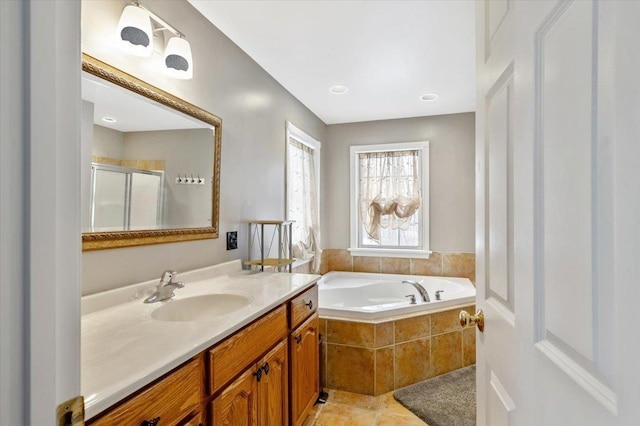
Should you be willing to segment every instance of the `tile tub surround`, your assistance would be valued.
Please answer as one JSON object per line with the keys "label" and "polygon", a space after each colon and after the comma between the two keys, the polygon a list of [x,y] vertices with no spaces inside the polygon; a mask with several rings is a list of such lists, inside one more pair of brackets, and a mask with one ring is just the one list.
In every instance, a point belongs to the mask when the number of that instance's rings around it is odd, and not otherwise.
{"label": "tile tub surround", "polygon": [[321,274],[332,271],[380,273],[435,276],[457,277],[468,278],[475,284],[475,254],[458,252],[433,252],[428,259],[420,259],[352,256],[347,249],[324,249],[322,255]]}
{"label": "tile tub surround", "polygon": [[[380,395],[405,386],[470,365],[475,364],[475,327],[462,328],[459,324],[458,317],[461,307],[443,311],[378,323],[350,321],[327,318],[321,318],[321,332],[324,337],[322,359],[323,383],[328,388],[368,395]],[[475,311],[475,305],[468,305],[463,308],[472,315]]]}

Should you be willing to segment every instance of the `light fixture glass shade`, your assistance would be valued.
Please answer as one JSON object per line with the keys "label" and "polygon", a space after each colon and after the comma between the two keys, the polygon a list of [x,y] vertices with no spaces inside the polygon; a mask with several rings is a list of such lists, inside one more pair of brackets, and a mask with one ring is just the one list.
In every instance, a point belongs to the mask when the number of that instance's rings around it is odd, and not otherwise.
{"label": "light fixture glass shade", "polygon": [[146,11],[134,5],[129,5],[124,8],[119,21],[117,29],[117,35],[120,47],[126,52],[136,56],[147,57],[152,55],[153,51],[153,31],[150,17]]}
{"label": "light fixture glass shade", "polygon": [[178,37],[171,37],[168,42],[165,49],[164,58],[165,71],[170,76],[179,79],[191,79],[193,75],[193,62],[190,44],[185,39]]}

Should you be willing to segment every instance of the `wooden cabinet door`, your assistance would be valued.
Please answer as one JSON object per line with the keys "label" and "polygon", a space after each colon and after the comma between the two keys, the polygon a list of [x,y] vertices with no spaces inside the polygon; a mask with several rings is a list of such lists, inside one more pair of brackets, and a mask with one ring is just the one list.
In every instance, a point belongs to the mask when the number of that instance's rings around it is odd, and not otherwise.
{"label": "wooden cabinet door", "polygon": [[200,404],[204,393],[203,366],[203,359],[201,355],[182,366],[152,385],[115,408],[107,411],[100,417],[89,422],[93,426],[138,425],[158,419],[158,425],[174,425],[193,411],[197,409]]}
{"label": "wooden cabinet door", "polygon": [[319,321],[317,314],[310,318],[291,334],[290,339],[291,389],[291,424],[297,426],[303,423],[308,413],[313,406],[317,399],[319,390]]}
{"label": "wooden cabinet door", "polygon": [[230,384],[212,403],[212,413],[213,425],[218,426],[257,426],[257,409],[258,405],[257,388],[257,381],[254,375],[254,369],[250,368],[237,379]]}
{"label": "wooden cabinet door", "polygon": [[261,373],[261,377],[258,383],[258,424],[261,426],[286,426],[289,424],[288,419],[288,380],[287,341],[284,340],[268,353],[262,360],[257,363],[256,369],[260,369]]}
{"label": "wooden cabinet door", "polygon": [[182,426],[204,426],[204,417],[202,413],[198,413],[192,417],[183,424],[179,425]]}

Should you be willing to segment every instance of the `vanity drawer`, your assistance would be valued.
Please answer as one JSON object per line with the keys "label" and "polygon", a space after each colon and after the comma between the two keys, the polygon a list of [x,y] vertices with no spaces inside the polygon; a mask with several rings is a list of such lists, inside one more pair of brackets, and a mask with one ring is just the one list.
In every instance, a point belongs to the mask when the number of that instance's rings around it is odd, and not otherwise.
{"label": "vanity drawer", "polygon": [[168,375],[146,389],[110,411],[105,415],[90,423],[93,426],[134,425],[136,426],[160,417],[159,425],[168,425],[175,424],[200,406],[204,392],[203,364],[202,356],[199,356]]}
{"label": "vanity drawer", "polygon": [[213,394],[267,351],[288,334],[286,311],[285,305],[280,307],[248,326],[208,352],[209,360],[209,393]]}
{"label": "vanity drawer", "polygon": [[296,297],[289,302],[290,316],[290,328],[294,329],[318,310],[318,287],[316,283],[312,287]]}

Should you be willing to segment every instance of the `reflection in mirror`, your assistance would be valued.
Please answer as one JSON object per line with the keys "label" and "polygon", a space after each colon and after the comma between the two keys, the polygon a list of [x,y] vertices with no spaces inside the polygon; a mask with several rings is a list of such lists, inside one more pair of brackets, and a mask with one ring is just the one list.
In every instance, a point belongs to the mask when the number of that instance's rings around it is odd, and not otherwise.
{"label": "reflection in mirror", "polygon": [[82,150],[83,154],[82,175],[82,221],[84,250],[217,237],[218,216],[220,120],[214,116],[84,54],[82,80]]}

